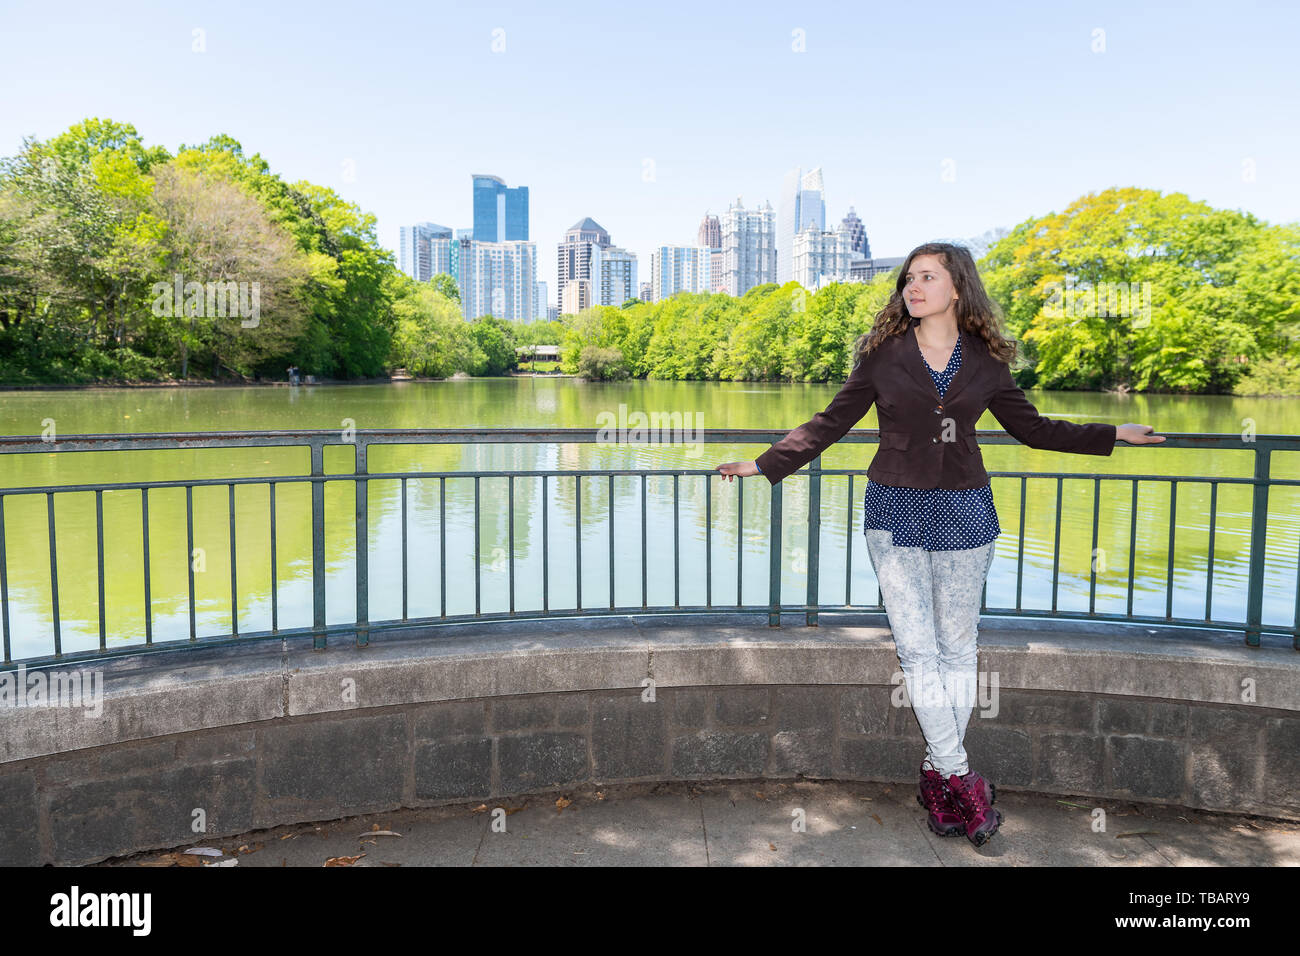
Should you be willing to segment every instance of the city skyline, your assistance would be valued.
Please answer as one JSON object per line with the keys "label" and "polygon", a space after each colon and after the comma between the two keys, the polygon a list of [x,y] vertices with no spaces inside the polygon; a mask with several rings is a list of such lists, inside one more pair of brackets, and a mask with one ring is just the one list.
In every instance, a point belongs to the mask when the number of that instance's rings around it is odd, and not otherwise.
{"label": "city skyline", "polygon": [[[922,20],[909,9],[748,3],[743,12],[667,1],[648,19],[563,3],[541,15],[525,7],[393,4],[388,17],[330,0],[315,4],[135,3],[112,9],[75,0],[55,19],[41,3],[7,3],[0,19],[6,62],[0,155],[15,155],[26,136],[46,139],[91,116],[133,124],[146,143],[172,150],[227,133],[284,179],[327,186],[377,219],[378,240],[398,258],[401,226],[430,221],[459,230],[474,222],[468,178],[484,172],[530,189],[530,238],[538,244],[539,279],[557,294],[554,247],[571,223],[591,216],[638,257],[644,282],[653,248],[694,243],[702,216],[721,216],[738,196],[747,208],[780,204],[783,179],[792,169],[824,169],[827,226],[833,228],[853,206],[878,257],[894,257],[935,236],[974,236],[1059,210],[1088,193],[1120,185],[1182,193],[1219,208],[1245,210],[1270,222],[1300,221],[1300,197],[1291,172],[1300,149],[1300,85],[1286,48],[1300,12],[1285,3],[1248,3],[1230,18],[1208,3],[1138,6],[1105,1],[1045,8],[1011,2],[990,10],[937,2]],[[704,64],[708,82],[684,64]]]}

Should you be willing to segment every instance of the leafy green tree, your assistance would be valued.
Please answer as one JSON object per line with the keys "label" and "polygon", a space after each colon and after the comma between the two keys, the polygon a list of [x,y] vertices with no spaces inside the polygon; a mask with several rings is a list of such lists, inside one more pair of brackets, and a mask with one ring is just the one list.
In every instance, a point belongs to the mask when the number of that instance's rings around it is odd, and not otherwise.
{"label": "leafy green tree", "polygon": [[[1182,195],[1126,187],[1081,197],[1063,212],[1021,223],[991,249],[984,261],[986,284],[1006,312],[1008,329],[1030,347],[1037,382],[1048,387],[1181,391],[1229,391],[1246,370],[1245,360],[1286,347],[1280,329],[1294,324],[1300,291],[1300,249],[1294,227],[1268,227],[1248,214],[1213,209]],[[1119,292],[1127,293],[1127,308]]]}
{"label": "leafy green tree", "polygon": [[390,279],[390,294],[394,302],[395,328],[392,343],[392,364],[418,375],[442,378],[483,365],[486,359],[462,317],[459,304],[449,299],[430,283],[417,283],[396,270]]}
{"label": "leafy green tree", "polygon": [[472,374],[497,376],[517,367],[516,342],[509,322],[488,315],[477,318],[469,324],[470,335],[484,358],[481,365]]}
{"label": "leafy green tree", "polygon": [[[271,221],[261,203],[224,178],[195,169],[163,164],[155,169],[154,199],[166,230],[161,245],[165,247],[169,278],[163,280],[156,304],[181,344],[181,378],[187,377],[191,353],[212,364],[215,378],[221,369],[244,377],[259,365],[273,364],[302,337],[306,319],[310,263],[290,233]],[[177,275],[183,283],[212,284],[229,297],[227,302],[207,294],[200,310],[178,307],[171,291]]]}
{"label": "leafy green tree", "polygon": [[460,291],[457,283],[454,277],[446,273],[439,273],[433,277],[431,281],[435,289],[446,298],[458,304],[461,303]]}
{"label": "leafy green tree", "polygon": [[589,345],[581,350],[577,365],[577,374],[586,379],[601,381],[610,381],[626,379],[630,374],[620,349]]}

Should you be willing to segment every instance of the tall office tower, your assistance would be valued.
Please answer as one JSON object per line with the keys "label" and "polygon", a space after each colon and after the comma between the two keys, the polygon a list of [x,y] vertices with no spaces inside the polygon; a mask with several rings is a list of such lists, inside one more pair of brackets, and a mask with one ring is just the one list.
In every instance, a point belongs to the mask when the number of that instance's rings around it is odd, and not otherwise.
{"label": "tall office tower", "polygon": [[651,293],[656,302],[682,291],[697,293],[711,291],[712,285],[711,271],[713,250],[703,246],[678,246],[662,245],[652,252],[651,266],[652,270]]}
{"label": "tall office tower", "polygon": [[431,241],[437,239],[451,239],[451,229],[433,223],[425,222],[409,226],[400,226],[400,242],[399,259],[401,271],[417,281],[427,281],[439,272],[438,264],[436,254],[431,248]]}
{"label": "tall office tower", "polygon": [[746,211],[739,196],[728,208],[721,221],[722,245],[722,269],[725,277],[720,289],[738,298],[753,287],[775,281],[777,264],[776,231],[775,213],[769,201],[765,201],[764,206]]}
{"label": "tall office tower", "polygon": [[648,281],[642,281],[640,284],[639,296],[637,297],[643,302],[652,302],[652,284]]}
{"label": "tall office tower", "polygon": [[793,279],[809,290],[815,290],[833,282],[847,281],[850,273],[850,262],[862,257],[853,251],[851,233],[847,225],[842,222],[835,232],[818,230],[812,225],[794,237],[793,256]]}
{"label": "tall office tower", "polygon": [[501,178],[492,175],[476,174],[472,176],[473,186],[473,239],[482,242],[528,241],[529,237],[529,196],[528,187],[507,188]]}
{"label": "tall office tower", "polygon": [[780,203],[779,230],[777,241],[777,282],[783,284],[791,280],[793,276],[793,251],[794,237],[812,223],[820,233],[826,229],[825,214],[824,187],[821,168],[819,167],[804,175],[799,167],[785,176]]}
{"label": "tall office tower", "polygon": [[[599,295],[602,272],[601,262],[603,251],[611,246],[608,232],[588,216],[566,231],[564,239],[557,247],[557,302],[560,306],[562,314],[574,314],[596,304],[590,296]],[[588,283],[574,300],[566,299],[565,288],[569,281],[584,280]],[[578,304],[577,309],[571,313],[566,304],[571,301]]]}
{"label": "tall office tower", "polygon": [[468,321],[486,314],[500,319],[530,321],[535,315],[536,252],[535,243],[522,241],[482,242],[470,239],[456,239],[451,244],[452,274],[460,290],[463,315]]}
{"label": "tall office tower", "polygon": [[548,305],[547,292],[547,283],[543,281],[539,281],[535,283],[534,303],[534,318],[543,320],[547,318],[547,309]]}
{"label": "tall office tower", "polygon": [[624,302],[637,296],[637,256],[627,250],[611,246],[600,251],[600,283],[598,298],[601,305],[621,306]]}
{"label": "tall office tower", "polygon": [[608,232],[591,218],[587,217],[568,229],[565,236],[566,240],[594,242],[602,248],[607,248],[612,244]]}
{"label": "tall office tower", "polygon": [[719,217],[706,214],[701,222],[697,235],[697,244],[713,249],[711,267],[712,282],[711,291],[716,293],[726,291],[726,278],[724,268],[725,258],[722,247],[722,231]]}
{"label": "tall office tower", "polygon": [[713,249],[719,249],[722,245],[722,232],[719,217],[706,214],[699,227],[697,238],[697,245],[703,246]]}
{"label": "tall office tower", "polygon": [[855,212],[854,207],[850,206],[849,212],[841,222],[848,228],[851,240],[851,247],[854,252],[867,259],[871,258],[869,242],[864,225]]}

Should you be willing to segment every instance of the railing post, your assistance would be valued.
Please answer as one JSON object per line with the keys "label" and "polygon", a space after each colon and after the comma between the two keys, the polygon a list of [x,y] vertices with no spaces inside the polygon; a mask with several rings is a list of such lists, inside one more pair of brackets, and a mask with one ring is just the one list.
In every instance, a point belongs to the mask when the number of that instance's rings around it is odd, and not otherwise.
{"label": "railing post", "polygon": [[782,485],[778,482],[772,486],[770,502],[769,555],[769,626],[780,627],[782,551]]}
{"label": "railing post", "polygon": [[368,446],[364,438],[357,436],[355,440],[355,491],[356,605],[356,646],[362,647],[368,646],[368,479],[364,477],[368,474],[367,456]]}
{"label": "railing post", "polygon": [[818,582],[820,530],[820,494],[821,488],[820,455],[810,463],[809,480],[809,497],[807,563],[807,586],[806,603],[809,609],[806,613],[806,626],[814,627],[818,625],[818,615],[816,608],[819,602],[819,589]]}
{"label": "railing post", "polygon": [[[324,481],[312,481],[312,537],[313,613],[313,650],[323,650],[326,646],[325,554],[324,531]],[[311,463],[311,473],[313,477],[323,476],[323,443],[317,439],[310,445]]]}
{"label": "railing post", "polygon": [[1260,647],[1266,542],[1266,522],[1267,516],[1270,467],[1270,448],[1257,446],[1254,451],[1255,462],[1252,504],[1250,549],[1245,639],[1247,646]]}

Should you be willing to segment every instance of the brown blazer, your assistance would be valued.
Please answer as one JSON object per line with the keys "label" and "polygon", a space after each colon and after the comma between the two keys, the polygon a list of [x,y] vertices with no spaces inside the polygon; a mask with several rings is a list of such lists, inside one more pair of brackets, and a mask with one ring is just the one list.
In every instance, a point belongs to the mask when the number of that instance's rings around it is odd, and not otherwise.
{"label": "brown blazer", "polygon": [[1116,426],[1102,423],[1079,424],[1042,417],[1015,384],[1008,365],[991,356],[980,337],[961,330],[962,363],[941,400],[913,334],[920,320],[914,318],[908,330],[887,338],[851,371],[847,381],[826,409],[762,453],[755,462],[773,486],[815,458],[849,431],[875,402],[879,413],[879,446],[866,475],[877,483],[916,488],[963,489],[981,487],[989,482],[975,434],[975,424],[987,408],[1010,435],[1031,448],[1110,456],[1116,441]]}

